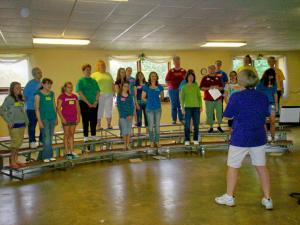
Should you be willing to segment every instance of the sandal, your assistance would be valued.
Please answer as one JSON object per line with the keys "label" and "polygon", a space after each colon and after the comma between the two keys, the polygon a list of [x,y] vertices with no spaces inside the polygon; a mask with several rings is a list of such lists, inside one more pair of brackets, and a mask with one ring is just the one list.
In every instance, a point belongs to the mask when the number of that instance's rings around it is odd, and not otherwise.
{"label": "sandal", "polygon": [[17,169],[21,167],[17,164],[11,164],[9,167],[12,169]]}
{"label": "sandal", "polygon": [[17,165],[21,167],[25,167],[27,165],[25,163],[17,162],[16,163]]}
{"label": "sandal", "polygon": [[155,144],[157,148],[160,148],[162,146],[158,143]]}

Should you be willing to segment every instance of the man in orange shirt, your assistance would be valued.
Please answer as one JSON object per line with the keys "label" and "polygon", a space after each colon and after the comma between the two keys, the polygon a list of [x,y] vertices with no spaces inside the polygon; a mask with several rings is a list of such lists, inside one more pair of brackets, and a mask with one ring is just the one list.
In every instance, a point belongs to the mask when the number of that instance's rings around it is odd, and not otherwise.
{"label": "man in orange shirt", "polygon": [[[272,56],[268,58],[268,63],[270,67],[271,68],[275,70],[276,76],[277,87],[278,103],[278,111],[280,110],[280,98],[284,93],[284,87],[283,82],[285,79],[283,72],[276,66],[276,61],[275,57]],[[279,112],[277,112],[277,116],[279,113]]]}

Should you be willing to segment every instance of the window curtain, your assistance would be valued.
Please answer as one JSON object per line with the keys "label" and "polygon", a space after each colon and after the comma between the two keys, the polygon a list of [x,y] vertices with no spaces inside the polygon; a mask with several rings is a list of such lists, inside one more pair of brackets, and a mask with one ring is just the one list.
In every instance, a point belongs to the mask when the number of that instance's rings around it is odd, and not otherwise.
{"label": "window curtain", "polygon": [[0,54],[0,63],[5,63],[10,64],[19,62],[25,59],[29,60],[30,62],[29,58],[30,59],[29,55],[25,54]]}
{"label": "window curtain", "polygon": [[128,55],[126,56],[109,56],[108,59],[110,60],[114,60],[124,62],[134,61],[143,60],[149,60],[150,62],[157,63],[167,63],[171,61],[172,61],[173,56],[147,56],[143,57],[143,58],[138,55]]}
{"label": "window curtain", "polygon": [[153,63],[168,63],[173,60],[171,59],[174,57],[170,56],[145,56],[144,59],[147,60],[148,60]]}
{"label": "window curtain", "polygon": [[126,56],[109,56],[108,59],[111,60],[119,61],[124,62],[128,62],[137,61],[139,60],[139,56],[137,55],[128,55]]}

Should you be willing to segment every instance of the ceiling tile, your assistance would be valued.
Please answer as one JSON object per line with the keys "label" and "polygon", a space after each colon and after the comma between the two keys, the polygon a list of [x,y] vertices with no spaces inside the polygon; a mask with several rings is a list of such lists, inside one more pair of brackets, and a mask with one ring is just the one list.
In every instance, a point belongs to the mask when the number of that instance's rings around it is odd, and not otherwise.
{"label": "ceiling tile", "polygon": [[[91,47],[97,48],[130,50],[135,49],[189,49],[198,48],[200,43],[213,40],[234,41],[245,41],[249,44],[243,49],[300,49],[300,0],[275,0],[271,1],[251,0],[131,0],[127,2],[112,2],[100,0],[0,0],[0,29],[8,41],[8,46],[1,45],[1,47],[23,46],[31,46],[31,36],[50,37],[61,37],[64,30],[64,37],[77,38],[91,38]],[[22,18],[19,11],[23,7],[29,7],[30,14],[28,18]],[[156,9],[143,19],[148,12],[155,8]],[[115,42],[111,41],[123,33]],[[73,12],[70,16],[74,3],[76,4]],[[124,33],[129,27],[130,29]]]}

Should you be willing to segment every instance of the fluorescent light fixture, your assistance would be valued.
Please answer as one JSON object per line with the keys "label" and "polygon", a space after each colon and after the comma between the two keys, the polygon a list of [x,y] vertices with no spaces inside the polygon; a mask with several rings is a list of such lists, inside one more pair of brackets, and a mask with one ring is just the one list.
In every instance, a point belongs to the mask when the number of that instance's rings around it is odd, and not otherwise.
{"label": "fluorescent light fixture", "polygon": [[201,47],[241,47],[247,45],[247,43],[241,42],[208,42],[205,44],[201,45]]}
{"label": "fluorescent light fixture", "polygon": [[90,40],[82,39],[67,39],[61,38],[63,39],[53,38],[33,38],[33,43],[36,44],[46,44],[63,45],[88,45],[90,42]]}

